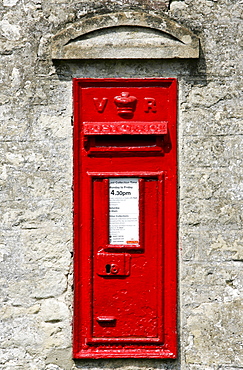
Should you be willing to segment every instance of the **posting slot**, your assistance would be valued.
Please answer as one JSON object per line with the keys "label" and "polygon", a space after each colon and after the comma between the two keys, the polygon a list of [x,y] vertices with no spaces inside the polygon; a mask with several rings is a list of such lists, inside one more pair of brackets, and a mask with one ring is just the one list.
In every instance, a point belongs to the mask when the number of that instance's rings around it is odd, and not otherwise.
{"label": "posting slot", "polygon": [[160,135],[96,135],[92,136],[85,137],[85,147],[88,154],[106,154],[104,153],[114,154],[118,152],[129,153],[139,152],[141,156],[149,153],[148,152],[158,153],[162,154],[164,150],[163,148],[164,140],[164,136]]}

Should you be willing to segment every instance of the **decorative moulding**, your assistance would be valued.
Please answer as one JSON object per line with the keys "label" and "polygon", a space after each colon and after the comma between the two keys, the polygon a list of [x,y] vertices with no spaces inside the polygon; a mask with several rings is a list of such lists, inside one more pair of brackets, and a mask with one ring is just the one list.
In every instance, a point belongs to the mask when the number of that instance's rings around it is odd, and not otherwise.
{"label": "decorative moulding", "polygon": [[70,25],[55,35],[52,40],[52,59],[157,59],[180,58],[199,58],[199,39],[191,31],[164,15],[157,16],[151,14],[134,11],[129,12],[122,12],[112,13],[83,18],[77,22]]}

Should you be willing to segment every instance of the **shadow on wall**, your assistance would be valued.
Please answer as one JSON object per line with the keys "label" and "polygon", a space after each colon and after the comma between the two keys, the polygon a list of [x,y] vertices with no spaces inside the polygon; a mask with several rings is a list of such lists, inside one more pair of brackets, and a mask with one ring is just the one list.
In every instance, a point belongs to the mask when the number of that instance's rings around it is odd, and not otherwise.
{"label": "shadow on wall", "polygon": [[207,85],[207,75],[205,59],[201,47],[200,50],[200,59],[190,59],[178,60],[174,59],[160,60],[131,60],[127,59],[119,60],[108,59],[104,60],[78,60],[52,61],[58,77],[60,81],[69,81],[73,78],[117,78],[121,77],[128,78],[141,78],[162,77],[164,78],[175,77],[180,80],[182,79],[189,83],[204,85]]}
{"label": "shadow on wall", "polygon": [[132,359],[114,359],[104,360],[98,359],[100,360],[90,360],[92,361],[84,360],[75,360],[75,364],[78,369],[100,368],[107,369],[117,369],[121,368],[122,369],[126,368],[128,369],[132,368],[141,369],[154,370],[152,369],[165,370],[180,370],[181,368],[180,364],[179,364],[178,360],[160,360],[136,359],[138,360]]}

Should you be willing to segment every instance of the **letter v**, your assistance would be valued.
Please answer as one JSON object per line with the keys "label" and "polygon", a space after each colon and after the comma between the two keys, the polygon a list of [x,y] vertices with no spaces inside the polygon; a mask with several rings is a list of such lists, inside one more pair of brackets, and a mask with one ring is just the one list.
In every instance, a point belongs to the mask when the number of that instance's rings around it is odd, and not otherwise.
{"label": "letter v", "polygon": [[103,113],[107,104],[108,100],[107,98],[102,98],[101,102],[100,100],[99,102],[98,98],[93,98],[94,103],[96,108],[99,113]]}

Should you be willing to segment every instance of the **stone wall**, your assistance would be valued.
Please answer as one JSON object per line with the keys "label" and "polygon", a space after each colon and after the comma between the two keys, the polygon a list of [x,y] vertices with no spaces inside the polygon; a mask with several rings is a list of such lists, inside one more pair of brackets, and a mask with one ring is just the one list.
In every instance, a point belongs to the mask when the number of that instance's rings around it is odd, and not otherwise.
{"label": "stone wall", "polygon": [[[0,5],[1,17],[0,22],[1,62],[0,75],[1,165],[0,172],[1,194],[1,257],[0,336],[1,340],[0,368],[4,370],[31,370],[114,369],[232,370],[243,369],[242,328],[243,261],[242,230],[242,106],[242,23],[243,13],[241,0],[182,0],[178,1],[144,0],[119,1],[35,0],[3,0]],[[178,287],[179,297],[178,306],[179,360],[97,360],[73,361],[71,357],[72,337],[72,177],[72,77],[177,77],[179,85],[178,128],[178,190],[179,232],[178,255]],[[51,37],[68,24],[78,20],[87,14],[98,14],[127,9],[140,10],[156,14],[165,13],[197,34],[201,41],[200,60],[162,60],[52,61],[50,54]]]}

